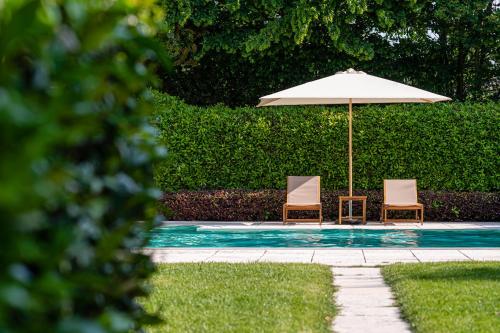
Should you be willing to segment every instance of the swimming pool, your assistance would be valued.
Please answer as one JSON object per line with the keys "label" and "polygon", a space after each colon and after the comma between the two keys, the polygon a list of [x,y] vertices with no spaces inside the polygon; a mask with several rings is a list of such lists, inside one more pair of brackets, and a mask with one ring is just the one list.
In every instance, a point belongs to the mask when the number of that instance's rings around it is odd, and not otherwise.
{"label": "swimming pool", "polygon": [[287,248],[378,248],[382,247],[439,248],[500,247],[500,229],[431,230],[423,229],[266,229],[229,229],[207,228],[195,226],[156,227],[150,234],[149,248],[173,247],[214,248],[214,247]]}

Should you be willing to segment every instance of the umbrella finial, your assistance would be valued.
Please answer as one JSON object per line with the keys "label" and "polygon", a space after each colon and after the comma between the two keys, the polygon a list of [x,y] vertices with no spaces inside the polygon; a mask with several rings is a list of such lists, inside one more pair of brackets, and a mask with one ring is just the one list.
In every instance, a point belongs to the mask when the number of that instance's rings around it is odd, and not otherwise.
{"label": "umbrella finial", "polygon": [[361,71],[356,71],[355,69],[351,68],[350,68],[345,71],[340,71],[335,74],[366,74],[365,72]]}

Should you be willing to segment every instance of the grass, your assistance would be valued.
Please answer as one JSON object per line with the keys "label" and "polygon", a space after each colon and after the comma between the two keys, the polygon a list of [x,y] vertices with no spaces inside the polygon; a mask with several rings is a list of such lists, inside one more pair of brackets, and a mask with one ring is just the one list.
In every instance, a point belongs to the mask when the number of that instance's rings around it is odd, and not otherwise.
{"label": "grass", "polygon": [[246,264],[205,263],[201,264],[161,264],[152,278],[154,289],[151,295],[143,302],[148,312],[157,313],[165,322],[149,328],[149,333],[171,332],[329,332],[332,319],[335,313],[331,270],[327,266],[308,264]]}
{"label": "grass", "polygon": [[469,333],[478,332],[500,332],[500,262],[455,262],[447,263],[397,264],[383,267],[382,271],[386,280],[393,289],[404,316],[410,323],[414,331],[419,333],[430,332],[434,333],[445,332],[465,332]]}

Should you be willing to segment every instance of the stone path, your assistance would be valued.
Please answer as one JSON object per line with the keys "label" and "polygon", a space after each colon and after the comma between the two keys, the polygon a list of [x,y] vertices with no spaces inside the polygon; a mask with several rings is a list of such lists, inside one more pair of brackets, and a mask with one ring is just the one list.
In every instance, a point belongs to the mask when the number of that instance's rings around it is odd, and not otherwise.
{"label": "stone path", "polygon": [[382,276],[379,268],[365,267],[332,267],[332,271],[334,275],[334,284],[337,288],[336,297],[336,303],[340,308],[340,313],[336,316],[332,328],[335,333],[353,332],[372,333],[378,332],[389,333],[401,333],[410,332],[408,324],[401,319],[400,312],[395,303],[391,290],[385,283]]}

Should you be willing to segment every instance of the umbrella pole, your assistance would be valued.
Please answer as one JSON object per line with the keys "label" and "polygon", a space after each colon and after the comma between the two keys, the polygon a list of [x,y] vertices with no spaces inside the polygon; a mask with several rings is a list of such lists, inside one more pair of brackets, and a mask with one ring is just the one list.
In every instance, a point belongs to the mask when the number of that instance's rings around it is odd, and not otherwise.
{"label": "umbrella pole", "polygon": [[[353,179],[352,168],[352,100],[350,97],[349,102],[349,129],[348,133],[349,139],[349,188],[349,196],[353,196],[352,183]],[[352,200],[349,200],[349,219],[352,220]]]}

